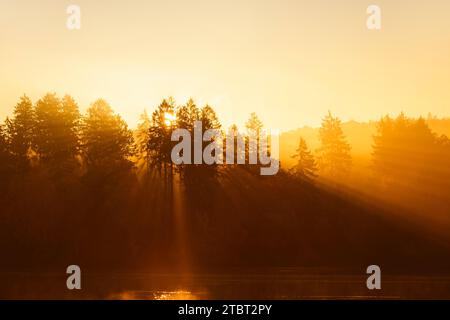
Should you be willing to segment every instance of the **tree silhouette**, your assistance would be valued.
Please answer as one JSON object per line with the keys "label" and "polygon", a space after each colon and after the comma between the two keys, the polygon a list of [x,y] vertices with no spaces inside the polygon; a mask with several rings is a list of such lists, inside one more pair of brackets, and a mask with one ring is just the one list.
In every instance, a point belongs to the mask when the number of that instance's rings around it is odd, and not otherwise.
{"label": "tree silhouette", "polygon": [[68,158],[72,159],[80,153],[80,145],[81,123],[81,117],[78,106],[74,99],[70,95],[65,95],[62,100],[62,108],[61,113],[63,128],[63,140],[66,146],[65,151]]}
{"label": "tree silhouette", "polygon": [[263,127],[263,124],[255,112],[250,113],[250,117],[247,121],[245,125],[246,129],[251,132],[251,131],[256,133],[258,136]]}
{"label": "tree silhouette", "polygon": [[8,140],[7,133],[6,129],[4,125],[0,125],[0,177],[3,177],[2,178],[0,182],[0,186],[2,186],[6,183],[10,176],[12,172],[12,161]]}
{"label": "tree silhouette", "polygon": [[258,151],[260,147],[261,141],[260,142],[261,136],[261,132],[263,128],[263,124],[254,111],[250,115],[250,117],[245,124],[246,130],[246,162],[248,163],[253,162],[257,162],[253,164],[259,163],[259,156]]}
{"label": "tree silhouette", "polygon": [[297,161],[296,165],[290,170],[293,175],[303,180],[310,181],[317,177],[317,168],[315,160],[304,139],[300,137],[299,146],[296,152],[293,156]]}
{"label": "tree silhouette", "polygon": [[[221,124],[217,117],[216,113],[212,107],[208,105],[205,105],[200,111],[200,120],[202,124],[202,130],[203,130],[202,134],[204,134],[207,130],[211,130],[211,129],[215,130],[222,135],[224,134],[220,132],[221,126]],[[219,145],[222,149],[220,152],[220,156],[223,156],[223,146],[222,141],[223,140],[219,141],[212,140],[219,144]],[[206,145],[210,144],[210,142],[206,141],[207,142],[203,142],[202,147],[203,145],[203,150],[205,149]],[[217,169],[215,168],[217,164],[213,164],[210,168]],[[218,156],[215,153],[214,156]]]}
{"label": "tree silhouette", "polygon": [[157,109],[153,112],[149,132],[149,136],[147,148],[151,165],[156,168],[160,174],[163,173],[165,177],[171,176],[173,172],[173,165],[171,159],[171,151],[173,144],[171,140],[171,135],[174,128],[175,124],[170,118],[175,114],[175,108],[173,99],[169,98],[168,100],[164,99]]}
{"label": "tree silhouette", "polygon": [[33,139],[35,127],[35,113],[30,99],[25,95],[20,98],[20,102],[15,106],[12,119],[6,119],[6,131],[5,133],[7,138],[9,150],[14,161],[14,167],[19,171],[25,170],[30,164],[29,160]]}
{"label": "tree silhouette", "polygon": [[[201,122],[202,126],[201,136],[208,130],[213,129],[219,130],[221,125],[213,108],[208,105],[200,109],[196,105],[192,98],[184,105],[179,107],[177,111],[177,127],[180,128],[187,129],[191,135],[191,155],[194,156],[194,147],[195,143],[194,126],[195,121]],[[185,184],[192,190],[192,186],[196,185],[196,188],[211,182],[216,177],[217,171],[217,165],[215,164],[209,165],[192,163],[188,165],[179,165],[177,168],[181,175]],[[210,142],[201,141],[202,151]],[[201,139],[203,137],[196,137]]]}
{"label": "tree silhouette", "polygon": [[[224,158],[226,161],[227,153],[227,144],[233,144],[233,153],[229,156],[233,158],[228,160],[228,165],[233,164],[240,164],[245,163],[246,158],[245,151],[245,139],[241,134],[236,124],[232,124],[228,129],[227,135],[224,139],[223,145],[224,147]],[[241,139],[242,146],[238,146],[238,139]],[[234,141],[226,141],[226,139],[230,139],[230,138]],[[238,147],[243,149],[238,151]]]}
{"label": "tree silhouette", "polygon": [[201,120],[201,112],[197,106],[192,98],[184,105],[180,106],[177,110],[176,117],[177,119],[176,124],[178,128],[187,129],[191,134],[192,137],[193,135],[194,122]]}
{"label": "tree silhouette", "polygon": [[[202,163],[197,165],[192,160],[192,164],[183,164],[177,166],[177,172],[179,173],[187,195],[187,199],[190,208],[194,211],[213,206],[214,192],[214,186],[216,185],[219,172],[219,165],[215,163],[209,164]],[[207,105],[200,109],[196,105],[192,98],[184,105],[179,107],[177,111],[177,127],[186,129],[190,132],[191,138],[191,156],[194,161],[194,146],[196,143],[195,139],[201,139],[200,143],[202,155],[207,146],[213,142],[222,143],[222,141],[203,141],[202,137],[206,131],[211,129],[220,130],[221,125],[215,112],[211,106]],[[195,136],[194,131],[194,125],[195,121],[199,121],[202,127],[201,136]],[[213,156],[222,156],[224,151],[215,149],[215,152],[219,152],[219,154],[214,153]]]}
{"label": "tree silhouette", "polygon": [[47,94],[36,103],[35,111],[36,127],[34,138],[34,144],[40,159],[45,162],[54,162],[62,156],[63,152],[63,142],[61,138],[61,132],[63,124],[61,114],[60,116],[61,103],[55,94]]}
{"label": "tree silhouette", "polygon": [[328,111],[328,115],[323,118],[321,127],[319,131],[319,138],[321,145],[317,151],[318,153],[318,161],[320,172],[331,178],[341,178],[350,172],[351,164],[350,146],[347,142],[341,127],[341,120],[334,116]]}
{"label": "tree silhouette", "polygon": [[436,157],[436,152],[438,152],[435,136],[422,118],[415,120],[407,118],[402,112],[396,119],[392,119],[388,116],[383,117],[379,122],[377,126],[377,133],[374,137],[374,141],[372,157],[373,161],[373,166],[378,176],[386,183],[406,181],[412,179],[416,179],[420,176],[426,175]]}
{"label": "tree silhouette", "polygon": [[205,131],[209,129],[220,129],[221,127],[220,121],[219,121],[217,116],[213,108],[208,105],[207,105],[201,109],[201,115],[202,127]]}
{"label": "tree silhouette", "polygon": [[146,110],[140,115],[140,121],[138,125],[137,129],[135,133],[135,149],[138,162],[142,162],[144,164],[144,168],[147,173],[149,168],[150,162],[148,148],[148,144],[150,136],[151,121],[148,115]]}
{"label": "tree silhouette", "polygon": [[100,172],[109,173],[116,170],[127,169],[131,167],[131,163],[129,159],[133,150],[132,146],[133,142],[132,132],[128,128],[126,122],[118,115],[114,114],[108,103],[104,99],[99,99],[93,103],[87,111],[87,115],[83,120],[82,130],[83,144],[83,153],[86,165],[88,170]]}
{"label": "tree silhouette", "polygon": [[35,120],[36,129],[34,133],[34,144],[40,160],[50,170],[52,175],[59,178],[72,172],[78,164],[76,157],[80,151],[79,131],[80,129],[80,115],[78,107],[73,98],[67,95],[61,100],[54,94],[47,94],[36,103],[35,112]]}
{"label": "tree silhouette", "polygon": [[3,161],[7,158],[8,158],[9,153],[9,149],[7,141],[6,130],[4,126],[5,125],[0,125],[0,158],[1,163],[6,163]]}
{"label": "tree silhouette", "polygon": [[[197,270],[221,274],[226,268],[275,270],[287,265],[303,267],[326,267],[335,270],[350,270],[353,264],[363,265],[374,252],[389,252],[380,255],[378,261],[396,266],[402,271],[409,262],[426,261],[437,267],[437,274],[449,269],[449,247],[445,237],[450,201],[450,139],[444,135],[436,136],[424,120],[407,118],[402,114],[394,119],[387,117],[381,119],[374,139],[373,160],[375,176],[358,176],[370,182],[352,185],[359,190],[354,195],[351,187],[344,192],[298,182],[298,178],[310,181],[316,177],[315,160],[305,141],[300,138],[295,156],[297,163],[289,175],[283,169],[275,176],[263,177],[244,166],[226,166],[201,164],[183,165],[174,170],[171,159],[172,146],[171,133],[177,127],[188,129],[193,140],[194,121],[201,121],[203,130],[222,128],[213,107],[198,108],[192,99],[177,109],[172,99],[163,100],[150,117],[144,112],[135,134],[136,141],[124,120],[102,99],[95,101],[81,119],[76,102],[69,95],[60,99],[54,94],[47,94],[34,105],[25,95],[15,107],[13,114],[0,129],[0,251],[2,255],[1,271],[47,267],[56,269],[74,260],[93,272],[111,271],[124,273],[144,269],[152,273],[186,273]],[[322,145],[319,151],[321,170],[344,175],[350,167],[350,149],[343,134],[340,121],[329,113],[324,119],[320,133]],[[378,178],[389,179],[393,187],[377,194],[404,194],[395,207],[388,201],[373,206],[379,186],[373,187]],[[136,160],[148,159],[149,166],[163,170],[165,176],[155,174],[144,183],[137,183],[136,174],[132,167]],[[247,123],[247,130],[260,134],[263,126],[255,113]],[[48,175],[49,169],[58,176],[64,174],[74,179],[61,187]],[[0,290],[2,296],[18,291],[16,281],[6,281],[6,290]],[[108,296],[118,290],[115,286],[102,288],[97,294]],[[234,151],[236,160],[238,128],[232,125]],[[29,295],[41,297],[38,281]],[[410,204],[425,209],[416,212],[402,208]],[[69,163],[81,165],[80,171],[73,170]],[[393,207],[400,218],[390,219]],[[423,230],[417,227],[421,221],[428,224]],[[202,141],[202,147],[209,145],[210,141]],[[429,223],[442,222],[443,227]],[[417,272],[424,268],[419,262]],[[435,116],[428,121],[440,121]]]}

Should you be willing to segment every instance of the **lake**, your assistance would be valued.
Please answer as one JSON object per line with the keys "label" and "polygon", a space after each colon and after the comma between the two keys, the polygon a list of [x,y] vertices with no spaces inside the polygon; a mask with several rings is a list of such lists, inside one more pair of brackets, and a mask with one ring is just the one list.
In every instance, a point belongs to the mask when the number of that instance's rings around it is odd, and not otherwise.
{"label": "lake", "polygon": [[66,287],[66,274],[44,273],[28,273],[20,272],[0,273],[0,299],[162,299],[296,299],[450,299],[450,276],[408,276],[390,275],[382,276],[382,290],[368,290],[366,286],[366,276],[337,274],[329,273],[315,274],[307,273],[303,270],[278,269],[269,273],[265,272],[251,272],[227,274],[168,274],[132,273],[82,274],[82,289],[69,291]]}

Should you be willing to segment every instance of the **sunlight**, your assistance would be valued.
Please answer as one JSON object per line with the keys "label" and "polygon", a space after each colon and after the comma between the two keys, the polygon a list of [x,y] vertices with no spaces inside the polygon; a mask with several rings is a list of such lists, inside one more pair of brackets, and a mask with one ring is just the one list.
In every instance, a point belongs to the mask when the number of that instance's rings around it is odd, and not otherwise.
{"label": "sunlight", "polygon": [[129,300],[198,300],[199,296],[196,295],[189,291],[185,290],[175,290],[173,291],[127,291],[116,294],[111,295],[108,299]]}
{"label": "sunlight", "polygon": [[164,122],[167,126],[171,126],[175,121],[176,119],[176,115],[172,113],[166,112],[164,115],[164,120],[165,118]]}

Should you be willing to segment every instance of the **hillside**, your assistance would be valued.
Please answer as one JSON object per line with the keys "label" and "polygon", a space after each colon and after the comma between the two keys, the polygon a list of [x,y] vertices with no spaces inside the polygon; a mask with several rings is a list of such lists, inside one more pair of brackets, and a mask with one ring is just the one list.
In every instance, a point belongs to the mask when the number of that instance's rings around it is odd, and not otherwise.
{"label": "hillside", "polygon": [[[365,122],[349,121],[342,123],[342,129],[352,149],[352,156],[357,170],[360,167],[367,167],[370,163],[370,156],[372,151],[373,139],[373,135],[376,134],[376,121]],[[280,137],[280,157],[283,168],[290,168],[296,162],[291,158],[298,146],[298,142],[300,137],[304,138],[311,150],[315,151],[320,145],[319,138],[319,128],[314,128],[307,126],[282,133]],[[429,117],[426,122],[437,135],[445,135],[450,137],[450,118],[439,119],[434,117]]]}

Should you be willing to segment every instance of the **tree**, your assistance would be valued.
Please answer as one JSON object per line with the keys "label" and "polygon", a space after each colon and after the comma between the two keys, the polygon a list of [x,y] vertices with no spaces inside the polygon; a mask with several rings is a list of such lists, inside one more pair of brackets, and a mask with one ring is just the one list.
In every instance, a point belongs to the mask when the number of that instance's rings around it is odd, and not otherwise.
{"label": "tree", "polygon": [[302,138],[300,138],[299,145],[298,149],[296,150],[296,154],[293,155],[293,158],[297,159],[297,163],[290,171],[297,177],[303,180],[311,181],[317,177],[316,173],[317,169],[316,163],[312,154],[307,145],[305,140]]}
{"label": "tree", "polygon": [[[232,124],[228,129],[227,135],[224,139],[223,145],[224,147],[224,159],[227,159],[227,144],[232,145],[233,154],[228,155],[233,158],[227,160],[227,164],[231,163],[236,164],[240,164],[245,163],[245,142],[244,138],[241,134],[236,124]],[[233,141],[226,141],[230,139]]]}
{"label": "tree", "polygon": [[[186,190],[188,201],[194,206],[212,206],[213,190],[216,183],[216,179],[218,175],[218,166],[216,163],[208,164],[203,163],[199,164],[192,163],[190,164],[181,164],[176,167],[178,173],[179,173]],[[207,150],[206,147],[214,142],[212,141],[203,141],[203,137],[206,131],[211,129],[220,130],[221,125],[215,112],[211,106],[207,105],[200,109],[196,105],[192,98],[186,104],[178,108],[177,113],[177,127],[188,130],[190,134],[191,157],[194,158],[194,145],[198,142],[202,149],[202,153]],[[194,133],[194,124],[198,120],[201,124],[202,131],[199,136]],[[215,147],[209,150],[217,157],[222,155],[222,151]],[[213,137],[209,137],[215,140],[218,136]],[[196,138],[202,141],[194,141]],[[220,144],[223,141],[215,141]]]}
{"label": "tree", "polygon": [[82,128],[83,146],[83,153],[86,165],[88,170],[108,173],[117,170],[131,168],[131,163],[128,158],[132,155],[133,136],[126,123],[119,115],[114,114],[113,110],[105,100],[99,99],[93,103],[87,111],[87,115],[83,120]]}
{"label": "tree", "polygon": [[[200,114],[200,120],[202,124],[202,136],[208,130],[213,130],[220,131],[221,125],[215,112],[213,108],[207,105],[201,109]],[[223,151],[224,147],[223,144],[223,140],[219,141],[215,141],[215,137],[212,141],[214,141],[221,146],[220,156],[223,157]],[[202,150],[205,150],[206,146],[210,144],[210,141],[204,141],[202,144]],[[214,156],[219,156],[215,152],[219,149],[215,149]],[[221,132],[218,133],[222,136]],[[215,167],[216,165],[211,166]]]}
{"label": "tree", "polygon": [[402,112],[395,120],[387,116],[381,118],[377,125],[377,133],[374,137],[374,141],[372,157],[373,161],[373,167],[378,176],[386,183],[397,182],[404,182],[413,179],[426,176],[430,170],[435,159],[440,157],[436,155],[441,151],[438,141],[422,117],[416,120],[407,118]]}
{"label": "tree", "polygon": [[318,150],[318,162],[320,171],[325,175],[331,178],[341,178],[349,173],[352,161],[350,153],[350,146],[347,142],[341,127],[341,120],[334,116],[328,111],[328,115],[323,118],[321,127],[319,131],[319,138],[321,145]]}
{"label": "tree", "polygon": [[[202,136],[208,130],[216,130],[222,137],[222,133],[220,132],[221,126],[220,122],[214,110],[211,106],[207,105],[201,109],[200,114],[200,120],[202,124]],[[211,178],[217,174],[217,164],[214,163],[207,168],[203,168],[205,175],[210,175]],[[215,141],[216,137],[212,140],[219,145],[220,147],[214,150],[214,156],[216,157],[218,156],[223,157],[223,151],[224,147],[223,144],[223,140]],[[212,143],[210,141],[204,141],[202,144],[202,150],[205,150],[206,146]],[[216,153],[220,148],[221,150],[219,151],[220,155]]]}
{"label": "tree", "polygon": [[4,125],[0,125],[0,158],[1,163],[5,163],[3,161],[7,156],[9,154],[9,150],[7,140],[6,131]]}
{"label": "tree", "polygon": [[35,113],[30,99],[25,95],[20,98],[20,102],[15,106],[12,119],[6,119],[6,130],[5,134],[11,155],[14,161],[14,165],[20,172],[29,166],[29,157],[33,141],[33,137],[35,128]]}
{"label": "tree", "polygon": [[54,93],[46,95],[37,102],[35,108],[36,128],[34,138],[34,144],[40,160],[51,172],[54,176],[59,178],[63,175],[73,173],[78,164],[76,157],[80,151],[80,142],[79,138],[80,124],[80,114],[76,103],[73,98],[67,95],[61,100]]}
{"label": "tree", "polygon": [[36,128],[34,136],[34,145],[40,159],[41,160],[48,163],[54,163],[57,159],[63,155],[63,142],[61,138],[62,134],[61,134],[63,123],[60,115],[61,105],[61,101],[57,98],[55,94],[48,94],[36,102],[35,110]]}
{"label": "tree", "polygon": [[193,99],[191,97],[185,105],[179,107],[176,114],[177,122],[177,127],[189,130],[192,136],[193,132],[194,122],[202,119],[202,112],[196,105]]}
{"label": "tree", "polygon": [[175,108],[173,99],[169,98],[168,100],[164,99],[157,109],[153,112],[149,132],[149,136],[147,148],[150,163],[153,167],[157,168],[160,173],[164,170],[164,175],[172,174],[172,169],[171,152],[173,143],[171,140],[171,135],[173,130],[176,125],[175,119]]}
{"label": "tree", "polygon": [[0,186],[1,186],[6,182],[5,179],[9,177],[12,172],[12,165],[13,161],[12,160],[8,142],[7,133],[6,129],[4,125],[0,125],[0,181]]}
{"label": "tree", "polygon": [[70,95],[65,95],[62,100],[62,108],[61,112],[63,127],[63,134],[65,146],[65,151],[68,158],[74,158],[79,154],[80,150],[80,144],[81,122],[81,117],[78,106],[74,99]]}
{"label": "tree", "polygon": [[[248,120],[245,125],[247,131],[246,142],[246,151],[247,163],[251,163],[252,159],[258,163],[259,156],[258,151],[260,150],[261,138],[261,132],[263,128],[263,124],[256,114],[256,113],[252,112]],[[252,140],[255,143],[251,143]]]}
{"label": "tree", "polygon": [[[195,136],[194,131],[194,125],[196,121],[201,122],[202,128],[201,137],[207,130],[211,129],[220,130],[221,125],[215,112],[211,106],[207,105],[200,109],[196,105],[193,99],[189,99],[189,101],[184,105],[178,108],[177,113],[177,127],[185,129],[190,132],[191,140],[191,155],[194,155]],[[189,164],[191,165],[179,165],[177,168],[181,175],[185,184],[190,186],[202,184],[216,176],[217,170],[217,165]],[[211,143],[210,141],[201,141],[202,149],[203,151],[207,145]]]}
{"label": "tree", "polygon": [[145,165],[146,169],[148,169],[149,160],[148,145],[150,130],[151,125],[151,121],[148,115],[146,110],[140,115],[140,121],[138,125],[137,129],[135,133],[135,149],[138,161],[143,161]]}
{"label": "tree", "polygon": [[250,118],[247,121],[245,125],[246,129],[247,129],[247,133],[253,132],[259,135],[263,127],[263,124],[254,111],[250,114]]}
{"label": "tree", "polygon": [[221,128],[221,125],[215,112],[211,106],[207,105],[201,109],[201,115],[202,127],[204,131],[208,130],[209,129],[217,129],[217,130]]}

